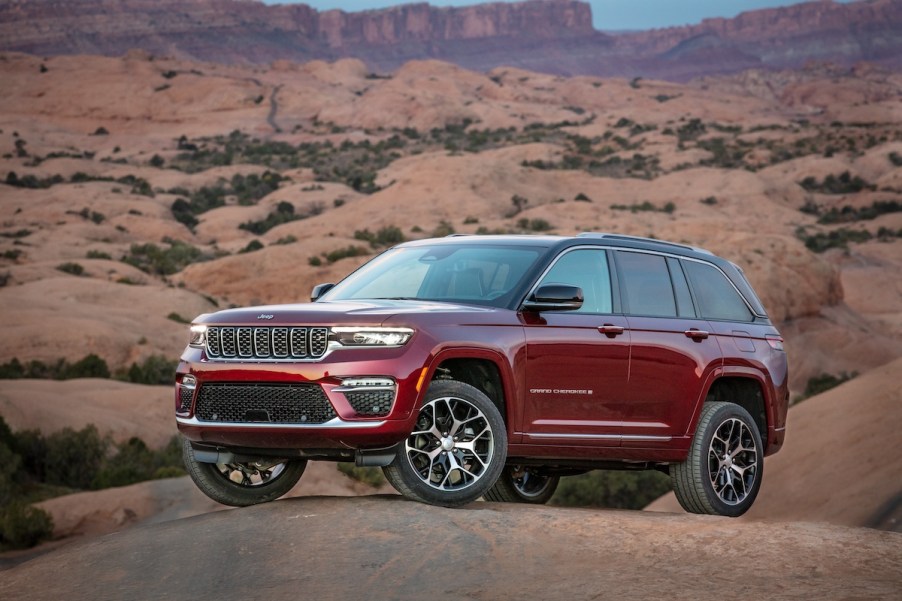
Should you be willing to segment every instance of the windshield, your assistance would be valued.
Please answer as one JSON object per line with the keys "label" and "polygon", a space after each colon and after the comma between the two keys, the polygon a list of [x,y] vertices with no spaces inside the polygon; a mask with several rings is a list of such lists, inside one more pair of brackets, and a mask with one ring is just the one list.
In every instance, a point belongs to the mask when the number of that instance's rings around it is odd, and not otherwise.
{"label": "windshield", "polygon": [[393,249],[372,260],[353,273],[326,294],[322,300],[409,299],[480,304],[500,307],[509,303],[508,295],[512,293],[543,250],[538,248],[483,245],[450,245],[446,244]]}

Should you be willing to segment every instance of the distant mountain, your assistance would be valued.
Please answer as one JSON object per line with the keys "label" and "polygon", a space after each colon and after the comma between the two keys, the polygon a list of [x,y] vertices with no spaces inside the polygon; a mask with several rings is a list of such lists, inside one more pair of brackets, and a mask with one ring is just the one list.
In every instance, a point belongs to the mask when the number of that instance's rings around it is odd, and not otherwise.
{"label": "distant mountain", "polygon": [[373,71],[391,71],[410,59],[436,58],[481,71],[504,65],[551,73],[658,78],[677,80],[756,67],[787,68],[815,59],[846,64],[868,61],[902,69],[902,0],[863,0],[846,4],[825,0],[744,13],[732,19],[708,19],[696,25],[621,34],[606,34],[593,29],[590,5],[576,0],[533,0],[517,3],[495,3],[456,8],[436,8],[424,3],[352,13],[335,10],[320,12],[301,4],[269,6],[255,0],[7,0],[0,5],[0,49],[42,55],[79,54],[121,55],[136,47],[155,54],[226,63],[268,63],[279,58],[302,62],[314,59],[362,58]]}

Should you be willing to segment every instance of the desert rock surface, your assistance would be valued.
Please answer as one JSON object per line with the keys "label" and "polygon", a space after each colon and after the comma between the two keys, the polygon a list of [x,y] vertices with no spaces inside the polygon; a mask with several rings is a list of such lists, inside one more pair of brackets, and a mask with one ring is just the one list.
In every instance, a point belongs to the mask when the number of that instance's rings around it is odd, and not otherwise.
{"label": "desert rock surface", "polygon": [[[413,61],[389,76],[373,77],[360,61],[290,63],[254,68],[158,58],[137,51],[122,58],[69,56],[46,59],[10,53],[0,55],[0,72],[7,83],[0,92],[0,174],[3,218],[0,229],[0,299],[5,307],[0,323],[17,341],[0,349],[0,362],[74,360],[95,352],[116,372],[154,356],[177,357],[183,347],[187,319],[226,306],[304,301],[315,283],[338,280],[386,244],[366,238],[388,228],[396,240],[457,233],[575,233],[590,230],[663,238],[707,248],[742,265],[788,343],[794,394],[800,394],[811,377],[863,371],[902,355],[900,211],[868,213],[874,206],[897,207],[902,203],[900,76],[876,67],[846,69],[817,64],[803,71],[754,71],[684,84],[545,75],[506,67],[482,74],[437,61]],[[832,238],[834,247],[820,253],[805,247]]]}
{"label": "desert rock surface", "polygon": [[384,598],[399,599],[457,596],[479,599],[670,598],[715,598],[741,578],[742,597],[777,599],[857,599],[894,598],[902,585],[902,535],[877,531],[808,524],[737,523],[729,518],[555,508],[478,503],[456,510],[432,507],[394,497],[369,496],[345,499],[315,497],[282,500],[229,512],[219,512],[131,530],[71,546],[36,559],[4,573],[0,594],[11,601],[68,597],[105,599],[212,598],[228,601],[264,596],[269,599],[325,598],[334,599]]}

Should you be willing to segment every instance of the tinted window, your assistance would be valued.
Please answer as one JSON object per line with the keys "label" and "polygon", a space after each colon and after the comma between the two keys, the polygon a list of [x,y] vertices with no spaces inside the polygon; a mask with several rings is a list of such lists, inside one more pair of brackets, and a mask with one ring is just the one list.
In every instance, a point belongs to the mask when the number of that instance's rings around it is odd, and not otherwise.
{"label": "tinted window", "polygon": [[711,319],[735,321],[752,321],[752,314],[734,287],[719,270],[710,265],[693,261],[684,261],[683,263],[701,313],[704,318]]}
{"label": "tinted window", "polygon": [[691,318],[696,316],[695,309],[693,305],[689,288],[686,278],[678,260],[673,258],[666,258],[674,288],[677,305],[678,316]]}
{"label": "tinted window", "polygon": [[629,314],[635,315],[673,317],[677,315],[675,298],[665,258],[657,255],[619,251],[617,255],[622,281],[621,287]]}
{"label": "tinted window", "polygon": [[603,250],[591,249],[580,249],[567,252],[558,259],[542,280],[540,284],[566,284],[580,287],[584,295],[584,302],[578,312],[589,313],[612,313],[612,301],[610,275],[606,254]]}
{"label": "tinted window", "polygon": [[440,244],[433,246],[421,246],[393,249],[374,259],[353,273],[326,294],[322,300],[343,300],[389,298],[404,298],[461,302],[502,306],[509,301],[506,297],[520,282],[538,257],[540,250],[528,247],[507,248],[498,246],[469,244],[465,245]]}

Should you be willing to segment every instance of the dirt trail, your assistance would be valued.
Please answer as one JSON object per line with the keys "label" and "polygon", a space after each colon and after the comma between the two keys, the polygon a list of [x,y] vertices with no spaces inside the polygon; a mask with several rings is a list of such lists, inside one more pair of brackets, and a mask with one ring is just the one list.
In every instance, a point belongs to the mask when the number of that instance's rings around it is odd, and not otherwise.
{"label": "dirt trail", "polygon": [[470,599],[704,599],[738,595],[745,599],[896,599],[902,589],[902,534],[815,524],[744,522],[717,517],[641,512],[571,509],[478,503],[456,510],[431,507],[388,495],[350,498],[314,497],[288,499],[249,508],[209,514],[137,528],[69,546],[3,573],[0,598],[11,601],[63,598],[102,599],[217,599],[224,601],[251,599],[440,599],[454,597]]}

